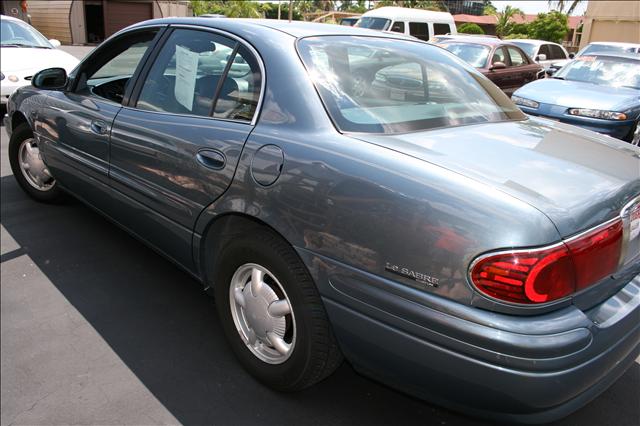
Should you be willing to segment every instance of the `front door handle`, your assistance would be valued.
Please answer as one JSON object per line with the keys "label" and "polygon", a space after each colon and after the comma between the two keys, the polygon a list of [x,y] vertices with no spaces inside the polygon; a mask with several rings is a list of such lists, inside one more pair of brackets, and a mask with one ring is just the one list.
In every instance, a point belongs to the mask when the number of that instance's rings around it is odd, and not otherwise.
{"label": "front door handle", "polygon": [[204,149],[199,151],[196,156],[199,163],[210,169],[219,170],[224,168],[226,162],[226,158],[222,152],[215,150],[208,149]]}
{"label": "front door handle", "polygon": [[98,120],[93,120],[91,123],[90,127],[92,131],[93,132],[97,134],[102,135],[107,134],[108,130],[108,126],[107,125],[104,121]]}

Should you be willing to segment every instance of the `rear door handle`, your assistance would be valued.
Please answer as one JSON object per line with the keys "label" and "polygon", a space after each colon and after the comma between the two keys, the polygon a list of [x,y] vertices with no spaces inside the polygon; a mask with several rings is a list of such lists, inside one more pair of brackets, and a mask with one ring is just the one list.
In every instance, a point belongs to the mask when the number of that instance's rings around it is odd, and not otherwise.
{"label": "rear door handle", "polygon": [[215,150],[208,149],[204,149],[199,151],[196,156],[197,161],[206,167],[211,169],[218,170],[223,169],[226,163],[226,159],[223,153],[219,151]]}
{"label": "rear door handle", "polygon": [[90,127],[92,131],[93,132],[97,134],[102,135],[106,134],[108,132],[108,128],[107,124],[103,121],[99,120],[93,120],[91,123]]}

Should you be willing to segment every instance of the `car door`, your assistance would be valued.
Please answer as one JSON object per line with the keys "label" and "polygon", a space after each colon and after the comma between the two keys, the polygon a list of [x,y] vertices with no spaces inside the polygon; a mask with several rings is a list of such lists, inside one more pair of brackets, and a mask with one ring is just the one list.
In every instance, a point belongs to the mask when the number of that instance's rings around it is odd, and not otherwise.
{"label": "car door", "polygon": [[179,263],[189,268],[192,264],[191,249],[192,230],[201,211],[220,196],[231,183],[244,143],[252,129],[262,87],[262,69],[257,56],[249,45],[237,39],[211,30],[188,28],[174,28],[145,67],[129,102],[116,117],[111,133],[110,183],[123,208],[115,214],[120,222]]}
{"label": "car door", "polygon": [[[486,76],[503,91],[511,86],[510,79],[511,77],[509,69],[509,58],[504,47],[496,47],[490,57],[489,70]],[[494,68],[496,63],[501,63],[505,64],[505,68]]]}
{"label": "car door", "polygon": [[534,63],[529,62],[526,55],[522,50],[515,46],[507,46],[506,49],[509,56],[509,67],[507,68],[510,72],[509,86],[505,89],[505,93],[510,94],[518,88],[536,79],[537,79],[537,72],[539,71],[539,67]]}
{"label": "car door", "polygon": [[47,100],[47,106],[43,116],[47,118],[39,127],[39,131],[46,140],[43,154],[52,173],[70,191],[102,210],[108,203],[108,173],[110,149],[109,145],[110,131],[114,119],[121,109],[126,90],[138,67],[162,28],[151,28],[128,34],[110,41],[93,52],[80,66],[75,75],[70,80],[68,91],[51,92]]}

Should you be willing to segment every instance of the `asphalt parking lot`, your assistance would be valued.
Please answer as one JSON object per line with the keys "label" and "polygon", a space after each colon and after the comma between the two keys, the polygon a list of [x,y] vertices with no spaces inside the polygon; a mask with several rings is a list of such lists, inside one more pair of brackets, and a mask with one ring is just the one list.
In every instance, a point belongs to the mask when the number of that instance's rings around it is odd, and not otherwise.
{"label": "asphalt parking lot", "polygon": [[[362,424],[479,425],[483,423],[406,396],[359,375],[346,362],[334,375],[313,388],[294,394],[281,394],[265,388],[245,373],[228,349],[216,317],[214,303],[193,279],[90,209],[75,201],[55,206],[39,204],[29,199],[18,187],[11,174],[7,158],[8,139],[4,128],[0,129],[1,213],[1,420],[1,425],[120,424],[250,425],[259,424],[288,425],[341,425]],[[640,425],[640,362],[636,362],[611,388],[586,407],[556,424],[561,425]],[[81,57],[88,48],[73,48],[71,52]]]}

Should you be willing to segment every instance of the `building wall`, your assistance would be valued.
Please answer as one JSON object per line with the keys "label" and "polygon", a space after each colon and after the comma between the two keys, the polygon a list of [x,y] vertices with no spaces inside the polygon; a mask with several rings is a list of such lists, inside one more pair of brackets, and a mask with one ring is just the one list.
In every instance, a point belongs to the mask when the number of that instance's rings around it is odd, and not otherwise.
{"label": "building wall", "polygon": [[70,25],[70,11],[72,4],[72,0],[53,0],[49,1],[37,0],[30,0],[28,3],[28,12],[31,16],[31,24],[49,39],[56,39],[65,44],[72,44],[72,37]]}
{"label": "building wall", "polygon": [[590,1],[588,4],[582,34],[580,41],[580,49],[591,42],[602,41],[611,41],[640,43],[640,2],[636,1],[612,1],[600,2]]}

